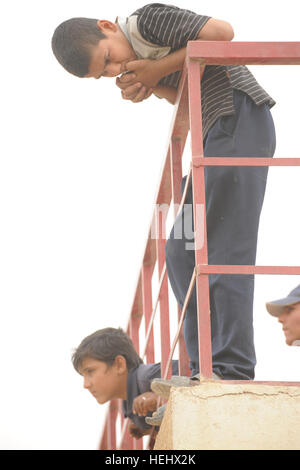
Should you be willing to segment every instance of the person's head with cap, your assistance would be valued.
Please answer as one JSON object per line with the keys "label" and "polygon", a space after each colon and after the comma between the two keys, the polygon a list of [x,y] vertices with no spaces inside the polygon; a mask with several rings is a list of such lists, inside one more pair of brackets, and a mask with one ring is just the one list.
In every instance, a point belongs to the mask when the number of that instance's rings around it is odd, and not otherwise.
{"label": "person's head with cap", "polygon": [[296,341],[300,341],[300,285],[299,285],[289,293],[287,297],[278,300],[267,302],[266,305],[267,311],[273,316],[278,318],[278,320],[282,325],[284,333],[286,338],[286,344],[291,345]]}

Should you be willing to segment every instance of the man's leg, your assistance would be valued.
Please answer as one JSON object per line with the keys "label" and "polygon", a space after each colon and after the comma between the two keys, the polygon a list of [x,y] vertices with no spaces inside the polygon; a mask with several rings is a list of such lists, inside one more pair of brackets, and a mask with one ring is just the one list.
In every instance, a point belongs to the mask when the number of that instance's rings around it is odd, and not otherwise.
{"label": "man's leg", "polygon": [[[259,219],[264,197],[268,167],[207,167],[205,172],[206,188],[206,203],[208,246],[208,264],[228,264],[251,265],[255,263]],[[214,372],[226,379],[250,379],[254,378],[255,356],[253,340],[253,297],[254,281],[253,276],[237,275],[210,275],[210,294],[213,364]],[[259,157],[272,157],[275,150],[275,133],[272,119],[267,105],[257,106],[247,96],[240,92],[234,92],[235,106],[237,111],[234,116],[220,118],[210,130],[206,139],[204,152],[206,156]],[[174,234],[179,233],[177,224],[183,224],[183,219],[190,219],[192,215],[192,206],[187,206],[177,218],[166,246],[166,261],[170,281],[179,305],[182,306],[194,267],[194,252],[186,249],[186,239],[175,239]],[[198,359],[198,348],[196,294],[194,289],[187,311],[184,327],[185,340],[191,363],[192,374],[199,372]],[[186,201],[191,203],[191,187]]]}

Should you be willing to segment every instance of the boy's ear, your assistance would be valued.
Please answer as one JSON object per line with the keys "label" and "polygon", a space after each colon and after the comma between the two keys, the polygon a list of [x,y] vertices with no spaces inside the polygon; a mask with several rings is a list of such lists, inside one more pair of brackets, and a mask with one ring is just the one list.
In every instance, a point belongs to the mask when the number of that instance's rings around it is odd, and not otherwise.
{"label": "boy's ear", "polygon": [[114,364],[116,368],[118,373],[121,374],[122,374],[127,371],[127,365],[125,357],[121,355],[117,355],[115,358]]}
{"label": "boy's ear", "polygon": [[97,23],[98,28],[105,34],[105,33],[110,31],[112,32],[116,32],[117,30],[117,26],[116,24],[111,22],[108,20],[98,20]]}

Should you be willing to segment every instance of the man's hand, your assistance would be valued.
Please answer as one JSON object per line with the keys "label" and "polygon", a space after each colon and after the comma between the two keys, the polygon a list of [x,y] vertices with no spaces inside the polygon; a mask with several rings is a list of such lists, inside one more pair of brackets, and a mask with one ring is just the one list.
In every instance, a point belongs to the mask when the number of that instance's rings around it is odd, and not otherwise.
{"label": "man's hand", "polygon": [[156,394],[152,392],[146,392],[136,397],[133,401],[133,413],[138,415],[141,416],[146,416],[149,411],[155,411],[157,408],[157,400],[158,398]]}
{"label": "man's hand", "polygon": [[127,100],[131,100],[133,102],[140,102],[150,97],[154,89],[145,86],[141,83],[136,81],[136,74],[132,73],[126,73],[116,79],[116,84],[121,90],[121,94],[123,99]]}

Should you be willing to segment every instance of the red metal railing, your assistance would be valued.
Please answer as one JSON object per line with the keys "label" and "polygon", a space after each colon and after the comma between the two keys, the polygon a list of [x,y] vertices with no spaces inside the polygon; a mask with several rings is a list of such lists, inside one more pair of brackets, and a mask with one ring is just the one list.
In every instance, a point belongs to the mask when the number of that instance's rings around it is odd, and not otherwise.
{"label": "red metal railing", "polygon": [[[209,42],[193,41],[188,43],[186,61],[180,82],[168,144],[168,149],[155,202],[155,208],[149,230],[130,315],[127,331],[140,355],[140,327],[143,318],[145,325],[145,339],[142,357],[148,363],[155,363],[154,321],[160,305],[160,335],[162,376],[168,378],[171,374],[170,365],[177,343],[180,375],[190,375],[186,350],[182,333],[182,328],[186,307],[193,288],[196,282],[198,317],[199,361],[201,374],[208,378],[212,376],[212,358],[209,307],[209,274],[275,274],[300,275],[300,267],[276,266],[250,266],[208,265],[206,231],[204,166],[300,166],[300,158],[254,158],[204,157],[203,150],[201,103],[201,66],[218,64],[227,65],[239,64],[252,65],[300,65],[300,42]],[[171,345],[170,336],[169,293],[164,251],[165,245],[165,218],[160,208],[174,204],[174,219],[183,205],[188,184],[191,176],[193,180],[193,197],[194,207],[204,206],[204,225],[194,209],[195,253],[195,267],[182,311],[178,307],[177,328],[176,333]],[[99,449],[143,449],[143,440],[135,440],[128,434],[128,422],[120,415],[121,427],[119,442],[117,443],[116,422],[121,404],[115,400],[110,403]],[[180,184],[182,177],[182,157],[189,129],[191,134],[191,144],[192,158],[184,192],[181,198]],[[155,266],[159,275],[157,296],[153,300],[152,285]],[[300,384],[284,382],[284,385]],[[157,236],[153,237],[153,228]],[[154,444],[150,441],[148,448]],[[250,381],[248,383],[263,383]]]}

